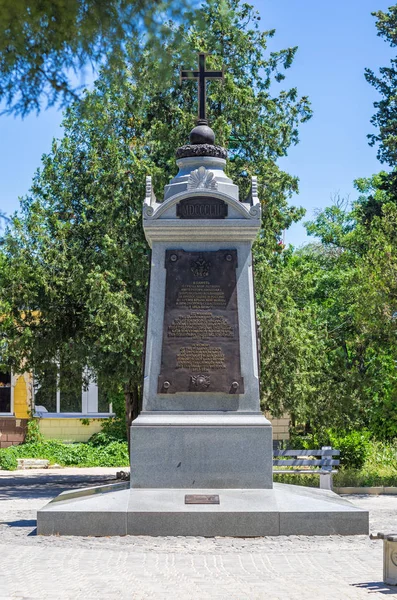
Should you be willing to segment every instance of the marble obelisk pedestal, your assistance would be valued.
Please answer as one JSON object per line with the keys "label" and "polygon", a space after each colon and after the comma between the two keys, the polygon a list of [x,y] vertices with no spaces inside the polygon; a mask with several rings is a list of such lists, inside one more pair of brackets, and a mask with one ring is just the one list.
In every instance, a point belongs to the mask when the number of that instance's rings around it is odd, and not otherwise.
{"label": "marble obelisk pedestal", "polygon": [[225,150],[211,144],[184,147],[177,152],[179,173],[166,188],[163,203],[157,203],[148,177],[143,213],[145,235],[152,249],[142,412],[131,426],[131,482],[64,493],[38,512],[38,533],[73,535],[168,535],[228,536],[362,534],[368,533],[368,513],[358,509],[332,492],[272,483],[272,424],[260,413],[257,346],[251,246],[260,227],[261,211],[254,178],[249,196],[245,202],[240,202],[238,189],[225,174]]}

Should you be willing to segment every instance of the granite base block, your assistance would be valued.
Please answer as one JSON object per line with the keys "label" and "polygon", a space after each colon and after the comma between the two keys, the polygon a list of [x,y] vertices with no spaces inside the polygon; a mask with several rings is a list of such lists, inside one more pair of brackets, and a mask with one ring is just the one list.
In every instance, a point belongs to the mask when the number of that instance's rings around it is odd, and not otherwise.
{"label": "granite base block", "polygon": [[[115,485],[81,490],[77,496],[76,491],[61,494],[37,513],[38,535],[110,536],[115,535],[184,536],[231,536],[244,537],[290,535],[346,535],[369,534],[368,512],[357,508],[345,499],[329,491],[276,483],[272,489],[126,489],[126,484],[118,484],[118,490]],[[185,504],[185,495],[190,493],[199,494],[219,494],[221,504]]]}
{"label": "granite base block", "polygon": [[183,424],[173,424],[171,416],[164,416],[162,425],[158,417],[154,424],[150,424],[156,417],[138,417],[131,427],[131,488],[173,488],[272,489],[272,429],[269,422],[261,416],[256,416],[236,417],[232,420],[230,416],[217,417],[216,424],[210,424],[210,417],[186,417]]}

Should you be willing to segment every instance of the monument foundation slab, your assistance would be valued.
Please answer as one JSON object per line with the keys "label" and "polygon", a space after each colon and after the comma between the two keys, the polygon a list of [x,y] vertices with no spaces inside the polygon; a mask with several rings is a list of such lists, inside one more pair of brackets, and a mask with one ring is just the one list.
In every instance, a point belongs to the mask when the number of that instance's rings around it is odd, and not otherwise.
{"label": "monument foundation slab", "polygon": [[[96,536],[119,535],[178,536],[228,536],[245,537],[291,535],[359,535],[368,533],[368,512],[355,507],[349,502],[330,491],[275,483],[273,489],[200,489],[196,488],[170,489],[126,489],[125,483],[79,491],[78,498],[76,492],[65,492],[38,512],[38,535],[87,535]],[[219,504],[185,504],[186,495],[219,495]],[[112,488],[110,493],[105,488]],[[114,490],[119,485],[119,491]]]}

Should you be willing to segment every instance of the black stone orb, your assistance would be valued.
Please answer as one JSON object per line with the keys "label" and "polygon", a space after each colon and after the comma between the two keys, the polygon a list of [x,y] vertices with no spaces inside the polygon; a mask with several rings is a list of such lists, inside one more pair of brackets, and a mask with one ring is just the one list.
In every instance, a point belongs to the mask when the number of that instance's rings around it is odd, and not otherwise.
{"label": "black stone orb", "polygon": [[215,135],[212,129],[208,125],[200,124],[193,129],[190,134],[190,144],[194,145],[199,144],[208,144],[213,145],[215,141]]}

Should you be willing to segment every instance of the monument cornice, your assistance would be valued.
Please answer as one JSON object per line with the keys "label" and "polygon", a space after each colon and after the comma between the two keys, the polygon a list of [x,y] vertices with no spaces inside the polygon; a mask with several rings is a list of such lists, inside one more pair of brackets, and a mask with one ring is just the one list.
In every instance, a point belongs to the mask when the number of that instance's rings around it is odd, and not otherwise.
{"label": "monument cornice", "polygon": [[214,241],[234,243],[241,242],[252,242],[256,237],[260,228],[260,224],[256,220],[246,221],[241,219],[213,220],[213,221],[197,219],[193,221],[187,219],[183,220],[177,219],[168,219],[159,221],[150,221],[146,223],[144,228],[146,238],[150,246],[154,242],[207,242]]}
{"label": "monument cornice", "polygon": [[[253,176],[251,189],[246,202],[241,202],[233,198],[229,195],[216,189],[201,188],[189,189],[174,195],[162,203],[157,203],[152,187],[151,176],[146,177],[146,192],[143,209],[144,228],[148,227],[148,222],[156,220],[163,216],[168,211],[182,200],[189,198],[200,197],[204,195],[207,197],[222,200],[238,213],[242,217],[235,219],[227,219],[227,221],[237,221],[241,223],[241,218],[252,221],[258,222],[256,226],[259,228],[261,219],[261,205],[257,193],[257,178]],[[194,227],[199,226],[201,221],[195,220]],[[186,219],[186,225],[192,226],[191,220]],[[205,220],[205,225],[209,225],[210,220]],[[167,223],[170,219],[164,219],[163,224]]]}
{"label": "monument cornice", "polygon": [[134,423],[135,426],[146,427],[155,425],[167,427],[172,426],[184,426],[217,427],[221,426],[226,427],[254,427],[263,426],[265,422],[271,425],[261,412],[244,414],[244,413],[229,414],[225,413],[206,414],[190,412],[177,414],[157,411],[147,413],[143,412],[137,417]]}

